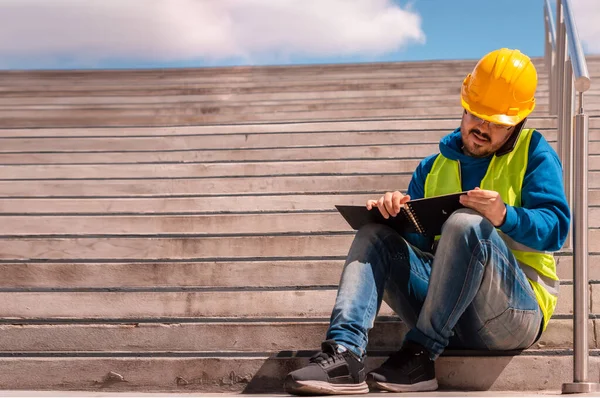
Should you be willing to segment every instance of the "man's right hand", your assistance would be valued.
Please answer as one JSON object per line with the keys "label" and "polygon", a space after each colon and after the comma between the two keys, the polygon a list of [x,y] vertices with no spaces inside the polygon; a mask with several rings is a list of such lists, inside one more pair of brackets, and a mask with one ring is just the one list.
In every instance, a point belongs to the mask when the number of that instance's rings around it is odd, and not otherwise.
{"label": "man's right hand", "polygon": [[404,204],[410,200],[410,195],[404,195],[398,191],[394,192],[388,192],[383,195],[379,200],[368,200],[366,204],[367,209],[370,210],[374,207],[377,207],[384,218],[387,219],[391,216],[394,217],[399,213]]}

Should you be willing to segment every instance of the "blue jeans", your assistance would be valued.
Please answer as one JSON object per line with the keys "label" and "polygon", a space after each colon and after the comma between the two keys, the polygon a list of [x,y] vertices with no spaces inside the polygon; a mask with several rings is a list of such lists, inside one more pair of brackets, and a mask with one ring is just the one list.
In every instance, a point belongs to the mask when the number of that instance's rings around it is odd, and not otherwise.
{"label": "blue jeans", "polygon": [[473,210],[461,209],[451,215],[443,226],[442,235],[434,254],[422,251],[408,243],[403,237],[391,228],[377,224],[369,224],[358,231],[350,249],[343,271],[327,336],[361,356],[365,354],[370,330],[383,300],[395,311],[410,329],[405,338],[419,343],[430,351],[432,359],[436,359],[450,343],[452,348],[491,350],[526,349],[538,339],[543,316],[532,288],[512,253],[489,221]]}

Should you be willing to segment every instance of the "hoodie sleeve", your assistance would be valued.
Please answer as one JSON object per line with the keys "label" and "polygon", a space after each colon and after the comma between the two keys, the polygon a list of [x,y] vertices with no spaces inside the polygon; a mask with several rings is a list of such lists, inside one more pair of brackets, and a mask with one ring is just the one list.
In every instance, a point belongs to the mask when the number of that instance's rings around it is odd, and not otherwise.
{"label": "hoodie sleeve", "polygon": [[564,193],[562,177],[562,166],[556,153],[537,130],[530,143],[529,158],[521,194],[521,207],[506,206],[507,210],[505,223],[499,228],[514,240],[534,249],[542,251],[558,251],[564,243],[569,230],[570,212]]}

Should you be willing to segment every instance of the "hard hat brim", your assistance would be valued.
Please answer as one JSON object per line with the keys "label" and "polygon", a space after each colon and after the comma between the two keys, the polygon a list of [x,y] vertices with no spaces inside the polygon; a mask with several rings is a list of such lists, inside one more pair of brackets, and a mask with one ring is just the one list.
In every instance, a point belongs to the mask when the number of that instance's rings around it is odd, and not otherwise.
{"label": "hard hat brim", "polygon": [[493,110],[480,107],[476,107],[472,106],[466,101],[461,96],[461,101],[462,107],[470,113],[478,117],[491,123],[499,124],[507,126],[514,126],[523,120],[530,114],[533,109],[519,112],[517,115],[511,116],[503,114],[499,114],[493,113]]}

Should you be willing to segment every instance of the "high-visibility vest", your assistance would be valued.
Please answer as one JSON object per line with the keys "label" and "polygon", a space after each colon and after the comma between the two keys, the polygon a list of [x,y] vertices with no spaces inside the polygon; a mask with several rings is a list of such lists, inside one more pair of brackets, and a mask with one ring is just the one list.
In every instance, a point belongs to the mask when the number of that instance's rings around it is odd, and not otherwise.
{"label": "high-visibility vest", "polygon": [[[545,330],[557,303],[559,283],[559,279],[556,273],[556,264],[552,253],[537,250],[515,241],[498,229],[499,233],[516,258],[521,268],[527,277],[535,293],[536,297],[544,316],[544,324],[543,329]],[[506,204],[517,207],[521,206],[521,198],[522,186],[528,162],[528,155],[533,129],[523,129],[513,150],[508,153],[498,157],[494,155],[480,184],[480,189],[497,191]],[[436,158],[425,182],[424,193],[425,198],[463,191],[462,190],[459,161],[449,159],[440,154]]]}

